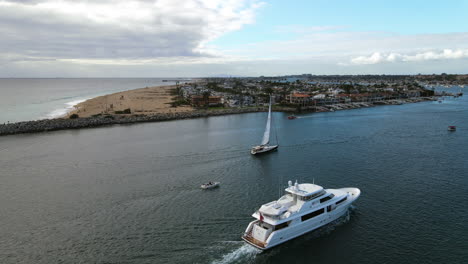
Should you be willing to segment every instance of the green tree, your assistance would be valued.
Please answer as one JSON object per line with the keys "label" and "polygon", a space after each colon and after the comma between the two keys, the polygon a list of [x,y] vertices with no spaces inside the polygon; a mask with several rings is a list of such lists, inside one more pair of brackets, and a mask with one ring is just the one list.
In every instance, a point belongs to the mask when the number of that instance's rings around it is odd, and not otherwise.
{"label": "green tree", "polygon": [[339,87],[344,90],[346,94],[350,94],[352,89],[354,88],[354,86],[350,84],[343,84]]}
{"label": "green tree", "polygon": [[218,84],[215,82],[211,82],[207,83],[207,88],[212,90],[216,90],[219,89]]}
{"label": "green tree", "polygon": [[270,94],[274,93],[273,92],[273,89],[270,87],[268,87],[264,89],[264,92],[269,95]]}
{"label": "green tree", "polygon": [[203,98],[205,103],[205,107],[208,107],[209,105],[209,98],[211,95],[211,91],[207,90],[209,91],[204,91],[202,95],[203,95]]}

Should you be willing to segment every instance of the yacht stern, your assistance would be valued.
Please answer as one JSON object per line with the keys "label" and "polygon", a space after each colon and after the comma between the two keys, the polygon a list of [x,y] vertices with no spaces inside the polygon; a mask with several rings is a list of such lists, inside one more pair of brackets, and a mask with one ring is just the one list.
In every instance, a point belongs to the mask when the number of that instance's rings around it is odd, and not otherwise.
{"label": "yacht stern", "polygon": [[270,235],[273,230],[262,226],[262,222],[258,220],[255,220],[250,223],[242,237],[244,241],[258,249],[263,250],[267,249],[268,247],[267,245],[268,239]]}

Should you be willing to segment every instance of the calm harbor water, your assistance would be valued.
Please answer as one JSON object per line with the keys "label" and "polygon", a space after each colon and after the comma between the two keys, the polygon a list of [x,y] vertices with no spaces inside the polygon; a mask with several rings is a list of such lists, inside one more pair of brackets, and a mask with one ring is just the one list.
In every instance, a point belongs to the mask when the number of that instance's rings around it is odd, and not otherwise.
{"label": "calm harbor water", "polygon": [[174,82],[163,82],[163,78],[25,78],[21,79],[9,78],[0,78],[0,123],[25,121],[48,118],[58,117],[64,115],[67,111],[71,110],[74,105],[91,98],[107,94],[150,86],[157,86],[174,84]]}
{"label": "calm harbor water", "polygon": [[[468,95],[460,98],[448,98],[441,103],[429,102],[305,115],[295,120],[287,120],[284,113],[274,113],[274,122],[280,145],[278,152],[258,157],[249,155],[249,148],[261,140],[266,113],[258,113],[156,123],[0,137],[0,263],[340,263],[465,263],[468,258],[468,124]],[[358,187],[363,192],[348,217],[264,253],[259,252],[241,242],[240,236],[251,219],[251,214],[262,204],[278,198],[278,186],[297,179],[301,182],[315,182],[327,188]],[[201,191],[199,185],[210,180],[221,181],[221,187],[211,191]],[[457,125],[457,132],[447,132],[447,125]]]}

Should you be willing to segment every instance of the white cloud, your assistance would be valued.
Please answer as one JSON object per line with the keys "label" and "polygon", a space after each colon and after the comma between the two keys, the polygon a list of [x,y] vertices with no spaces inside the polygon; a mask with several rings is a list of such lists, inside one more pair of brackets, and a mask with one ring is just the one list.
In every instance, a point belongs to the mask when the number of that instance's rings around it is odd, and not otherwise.
{"label": "white cloud", "polygon": [[418,72],[444,70],[467,71],[466,67],[459,58],[467,58],[468,32],[441,34],[409,34],[405,35],[388,32],[370,32],[358,31],[345,26],[326,25],[322,26],[287,25],[271,28],[271,32],[260,37],[277,36],[276,40],[264,40],[230,47],[225,43],[221,46],[213,46],[212,41],[230,32],[238,30],[254,22],[262,0],[94,0],[0,0],[0,76],[78,76],[209,76],[221,73],[247,76],[302,73],[332,74],[367,73],[407,73],[413,70]]}
{"label": "white cloud", "polygon": [[213,55],[206,46],[208,42],[232,31],[238,30],[247,24],[254,22],[256,9],[263,4],[256,0],[157,0],[107,0],[101,1],[79,0],[36,0],[22,1],[0,0],[0,34],[3,38],[0,42],[0,57],[10,56],[21,57],[25,60],[32,58],[59,59],[140,59],[185,56],[209,56]]}
{"label": "white cloud", "polygon": [[258,42],[228,50],[224,53],[239,56],[246,56],[259,58],[264,57],[273,57],[283,59],[298,58],[302,59],[310,57],[327,57],[334,60],[347,61],[351,58],[355,58],[361,56],[369,56],[368,54],[378,53],[388,55],[392,53],[407,54],[419,53],[434,50],[442,50],[448,48],[455,50],[468,48],[468,33],[428,34],[423,34],[403,35],[387,32],[373,32],[340,30],[331,32],[325,31],[317,31],[284,40],[273,40]]}
{"label": "white cloud", "polygon": [[361,56],[351,59],[351,63],[354,64],[375,64],[387,61],[388,62],[397,60],[401,55],[394,53],[392,53],[388,55],[384,55],[379,52],[376,52],[371,55],[367,57],[365,56]]}
{"label": "white cloud", "polygon": [[428,51],[419,53],[411,54],[389,53],[385,53],[375,52],[368,56],[361,56],[350,59],[350,63],[356,65],[371,64],[375,64],[389,62],[414,62],[434,60],[453,59],[461,59],[468,58],[468,49],[445,49],[442,51]]}

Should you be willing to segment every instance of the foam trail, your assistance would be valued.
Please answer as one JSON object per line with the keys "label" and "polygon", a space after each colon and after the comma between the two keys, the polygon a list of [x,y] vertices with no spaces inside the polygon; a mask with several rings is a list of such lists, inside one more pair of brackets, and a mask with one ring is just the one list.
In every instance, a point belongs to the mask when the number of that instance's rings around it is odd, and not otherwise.
{"label": "foam trail", "polygon": [[[262,251],[244,243],[240,248],[238,248],[231,252],[224,255],[221,260],[216,260],[211,263],[216,264],[241,263],[250,263],[254,259],[256,255],[262,252]],[[319,237],[329,233],[335,230],[335,228],[346,223],[350,221],[351,216],[351,212],[356,208],[352,205],[344,215],[333,221],[323,227],[315,231],[313,237]],[[237,243],[232,241],[228,241],[232,243]]]}
{"label": "foam trail", "polygon": [[56,109],[46,115],[46,118],[55,118],[60,117],[66,115],[69,111],[73,110],[74,106],[78,104],[87,100],[89,99],[78,99],[80,100],[76,100],[65,103],[66,107],[62,108]]}
{"label": "foam trail", "polygon": [[253,247],[247,244],[243,244],[241,247],[227,254],[223,255],[223,257],[221,260],[217,260],[211,263],[216,264],[238,263],[246,263],[247,258],[248,259],[252,259],[253,257],[261,252],[261,250],[256,249]]}
{"label": "foam trail", "polygon": [[312,118],[316,116],[313,115],[308,115],[304,116],[297,116],[295,117],[299,119],[306,118]]}

